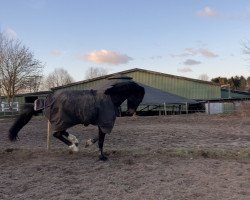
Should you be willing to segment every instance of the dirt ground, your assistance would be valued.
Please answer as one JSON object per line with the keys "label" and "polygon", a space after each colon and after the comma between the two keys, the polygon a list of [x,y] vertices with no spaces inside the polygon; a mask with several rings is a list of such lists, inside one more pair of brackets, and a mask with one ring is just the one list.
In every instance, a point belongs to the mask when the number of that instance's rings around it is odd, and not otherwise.
{"label": "dirt ground", "polygon": [[7,140],[7,132],[13,120],[8,119],[0,120],[0,199],[13,200],[31,199],[62,200],[86,199],[119,200],[124,199],[135,200],[148,199],[146,200],[166,199],[181,200],[185,199],[192,200],[198,199],[225,200],[233,199],[238,200],[250,200],[250,117],[237,114],[210,115],[200,114],[191,115],[142,117],[128,117],[118,118],[111,134],[106,137],[104,149],[109,158],[106,162],[98,161],[98,149],[95,145],[84,149],[84,142],[88,139],[93,137],[97,132],[97,128],[93,126],[86,127],[76,126],[68,131],[77,136],[80,141],[80,152],[76,154],[69,154],[67,147],[58,140],[52,138],[52,149],[48,152],[46,148],[46,134],[47,123],[44,117],[34,117],[22,130],[19,135],[20,141],[12,143]]}

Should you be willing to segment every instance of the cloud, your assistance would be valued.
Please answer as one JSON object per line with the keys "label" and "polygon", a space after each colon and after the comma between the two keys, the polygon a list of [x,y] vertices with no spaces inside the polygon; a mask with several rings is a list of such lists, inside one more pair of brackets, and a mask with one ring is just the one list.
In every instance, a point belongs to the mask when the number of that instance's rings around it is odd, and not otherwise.
{"label": "cloud", "polygon": [[213,58],[218,57],[218,55],[206,49],[199,49],[198,52],[203,56],[207,58]]}
{"label": "cloud", "polygon": [[56,49],[55,49],[51,51],[51,55],[54,57],[59,57],[63,54],[62,53],[60,50]]}
{"label": "cloud", "polygon": [[207,6],[201,10],[197,12],[197,15],[203,17],[213,17],[218,15],[217,11],[212,8],[208,6]]}
{"label": "cloud", "polygon": [[202,64],[200,63],[202,62],[191,59],[187,59],[186,62],[185,60],[183,64],[186,65],[197,65]]}
{"label": "cloud", "polygon": [[193,56],[191,55],[196,55],[198,52],[196,49],[192,48],[187,48],[184,50],[186,53],[187,54]]}
{"label": "cloud", "polygon": [[232,12],[225,14],[224,18],[230,20],[249,20],[250,16],[250,6],[247,6],[244,10],[233,12]]}
{"label": "cloud", "polygon": [[17,38],[17,34],[13,29],[9,28],[7,28],[4,32],[8,38],[15,39]]}
{"label": "cloud", "polygon": [[180,54],[171,54],[172,57],[184,57],[193,56],[197,54],[196,50],[191,48],[187,48],[183,50],[185,51],[184,52]]}
{"label": "cloud", "polygon": [[125,64],[129,62],[130,60],[134,60],[132,58],[124,54],[120,54],[120,53],[114,51],[104,50],[100,50],[98,51],[94,51],[89,53],[79,57],[81,58],[79,59],[101,64],[110,64],[114,65]]}
{"label": "cloud", "polygon": [[187,48],[183,50],[185,51],[184,52],[180,54],[171,54],[172,57],[187,57],[200,55],[207,58],[214,58],[219,56],[215,53],[207,49],[202,48],[198,49],[192,48]]}
{"label": "cloud", "polygon": [[188,67],[183,67],[185,68],[178,68],[177,71],[183,73],[193,72],[192,71],[192,69]]}
{"label": "cloud", "polygon": [[246,7],[247,12],[250,12],[250,5]]}
{"label": "cloud", "polygon": [[151,56],[150,59],[155,60],[162,59],[162,56]]}
{"label": "cloud", "polygon": [[208,6],[205,7],[201,10],[196,13],[197,16],[202,17],[220,17],[220,19],[231,20],[249,20],[250,18],[250,5],[249,5],[244,8],[245,9],[240,10],[236,10],[232,12],[233,11],[225,12],[218,13],[215,9]]}

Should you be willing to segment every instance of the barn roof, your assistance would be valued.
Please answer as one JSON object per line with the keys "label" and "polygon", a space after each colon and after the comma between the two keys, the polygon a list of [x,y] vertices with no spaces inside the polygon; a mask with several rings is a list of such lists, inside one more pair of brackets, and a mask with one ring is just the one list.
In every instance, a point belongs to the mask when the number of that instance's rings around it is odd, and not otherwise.
{"label": "barn roof", "polygon": [[135,69],[131,69],[115,73],[102,76],[101,76],[94,78],[85,80],[72,83],[65,85],[52,88],[50,89],[55,90],[56,90],[73,86],[90,82],[92,82],[103,79],[109,79],[113,77],[122,76],[123,76],[126,74],[133,72],[143,72],[151,74],[162,75],[160,76],[170,77],[178,79],[187,80],[189,81],[201,83],[209,85],[217,85],[218,87],[218,84],[208,81],[206,81],[195,79],[184,77],[173,75],[163,73],[159,72],[137,68],[133,68]]}
{"label": "barn roof", "polygon": [[138,83],[140,85],[145,88],[145,95],[143,100],[141,104],[150,105],[160,105],[165,103],[166,104],[184,104],[188,103],[189,104],[193,103],[197,103],[195,100],[189,99],[170,93],[163,91],[159,89],[154,88],[144,84]]}

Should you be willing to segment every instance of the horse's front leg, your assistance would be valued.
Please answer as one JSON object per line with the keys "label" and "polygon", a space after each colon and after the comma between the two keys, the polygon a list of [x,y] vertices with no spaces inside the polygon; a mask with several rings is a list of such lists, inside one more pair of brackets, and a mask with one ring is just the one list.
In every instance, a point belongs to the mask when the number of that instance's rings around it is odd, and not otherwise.
{"label": "horse's front leg", "polygon": [[69,132],[63,131],[62,130],[62,135],[68,140],[71,142],[71,145],[69,145],[69,149],[71,153],[76,152],[80,151],[79,150],[79,147],[78,146],[79,142],[77,138],[75,138],[77,137],[73,135],[68,133]]}
{"label": "horse's front leg", "polygon": [[85,144],[85,148],[86,148],[96,143],[99,139],[99,135],[96,136],[92,139],[88,139]]}
{"label": "horse's front leg", "polygon": [[67,137],[67,138],[69,141],[77,146],[78,146],[79,142],[77,138],[75,138],[77,137],[65,131],[62,133],[62,134]]}
{"label": "horse's front leg", "polygon": [[104,155],[103,150],[103,146],[105,138],[105,136],[106,134],[102,132],[100,128],[99,129],[99,138],[98,143],[100,152],[99,159],[103,161],[106,161],[108,158]]}
{"label": "horse's front leg", "polygon": [[78,142],[77,138],[73,135],[68,133],[69,132],[63,131],[58,131],[53,134],[53,136],[57,138],[63,142],[67,145],[69,146],[70,153],[71,152],[78,152],[79,150],[78,146],[77,148],[79,142]]}

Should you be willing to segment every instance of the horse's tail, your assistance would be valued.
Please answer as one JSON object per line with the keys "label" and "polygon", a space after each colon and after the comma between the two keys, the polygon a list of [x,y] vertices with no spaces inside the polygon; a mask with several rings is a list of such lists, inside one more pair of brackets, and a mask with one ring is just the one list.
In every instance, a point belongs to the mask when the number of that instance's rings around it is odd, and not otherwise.
{"label": "horse's tail", "polygon": [[30,104],[25,104],[21,113],[16,119],[14,123],[9,130],[9,138],[11,141],[15,141],[18,137],[18,132],[31,120],[32,116],[38,112],[34,110],[34,105]]}

